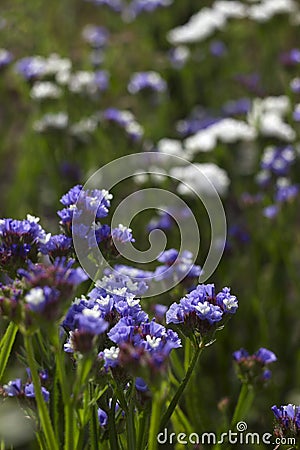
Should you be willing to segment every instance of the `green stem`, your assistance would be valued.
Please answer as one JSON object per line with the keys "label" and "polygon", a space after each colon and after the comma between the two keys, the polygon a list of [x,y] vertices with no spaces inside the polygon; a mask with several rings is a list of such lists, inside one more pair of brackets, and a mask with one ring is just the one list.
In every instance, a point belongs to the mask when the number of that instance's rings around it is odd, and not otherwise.
{"label": "green stem", "polygon": [[6,368],[7,364],[15,339],[18,330],[18,326],[13,322],[10,322],[1,340],[0,345],[0,381],[1,381]]}
{"label": "green stem", "polygon": [[156,450],[158,445],[157,438],[158,433],[160,428],[160,420],[163,397],[161,390],[158,390],[154,392],[152,400],[152,405],[150,423],[149,435],[148,446],[148,450]]}
{"label": "green stem", "polygon": [[99,427],[96,406],[98,405],[93,404],[94,394],[94,389],[92,384],[90,383],[88,387],[89,400],[91,405],[90,407],[91,409],[91,415],[89,423],[90,435],[89,439],[90,441],[90,446],[91,450],[97,450],[98,446],[99,437],[98,434]]}
{"label": "green stem", "polygon": [[190,379],[197,362],[204,348],[201,343],[196,349],[191,362],[184,378],[180,384],[176,392],[169,405],[167,410],[163,416],[160,425],[160,430],[166,426],[174,411]]}
{"label": "green stem", "polygon": [[41,424],[49,450],[59,450],[59,449],[52,426],[48,410],[42,394],[41,386],[33,351],[32,340],[32,336],[25,335],[24,338],[25,347],[27,355],[29,367],[31,372],[32,379],[34,387],[35,397],[37,405],[37,409],[39,416]]}
{"label": "green stem", "polygon": [[134,405],[131,397],[130,402],[128,409],[128,413],[126,415],[126,428],[127,432],[128,448],[131,450],[135,450],[136,448],[136,434],[134,420],[134,414],[135,416],[134,409]]}
{"label": "green stem", "polygon": [[138,436],[137,443],[137,449],[142,450],[145,448],[146,444],[146,440],[148,423],[150,415],[150,408],[146,408],[148,409],[142,411],[141,416],[139,422]]}
{"label": "green stem", "polygon": [[232,429],[236,426],[237,422],[241,420],[245,420],[245,417],[251,407],[252,403],[254,399],[254,390],[252,386],[248,385],[245,383],[243,383],[240,392],[238,400],[233,416],[231,423],[231,429]]}
{"label": "green stem", "polygon": [[62,347],[58,336],[56,333],[52,338],[56,354],[56,364],[58,375],[59,380],[61,388],[62,397],[64,405],[65,431],[65,435],[64,450],[73,450],[75,446],[74,443],[74,415],[75,409],[73,403],[73,398],[70,394],[69,384],[67,378],[65,369],[65,365],[63,357]]}
{"label": "green stem", "polygon": [[117,433],[115,421],[115,413],[116,401],[116,397],[113,397],[109,414],[109,438],[111,449],[118,450],[119,450],[118,438]]}

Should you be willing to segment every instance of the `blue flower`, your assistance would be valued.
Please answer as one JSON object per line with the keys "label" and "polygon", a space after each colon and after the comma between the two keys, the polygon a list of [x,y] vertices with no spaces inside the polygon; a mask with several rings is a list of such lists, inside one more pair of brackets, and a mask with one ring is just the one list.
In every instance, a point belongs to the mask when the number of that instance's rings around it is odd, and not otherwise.
{"label": "blue flower", "polygon": [[17,378],[17,379],[9,381],[9,383],[3,386],[4,391],[6,392],[8,396],[17,396],[21,394],[22,390],[22,382],[20,378]]}
{"label": "blue flower", "polygon": [[142,392],[146,392],[150,389],[149,388],[145,381],[141,377],[137,377],[135,381],[135,386],[138,391]]}
{"label": "blue flower", "polygon": [[171,305],[166,313],[166,324],[173,323],[177,325],[181,325],[182,331],[189,337],[193,337],[197,331],[203,337],[214,332],[219,322],[230,314],[234,314],[238,307],[238,303],[236,297],[231,295],[229,288],[223,288],[221,292],[216,295],[215,292],[214,284],[199,285],[188,294],[180,300],[179,304],[175,302]]}
{"label": "blue flower", "polygon": [[101,427],[105,427],[107,425],[108,421],[108,416],[106,412],[103,409],[99,408],[98,409],[98,420]]}
{"label": "blue flower", "polygon": [[234,360],[238,362],[239,361],[243,359],[248,357],[249,355],[249,354],[246,350],[242,348],[243,349],[238,350],[233,353],[233,356]]}
{"label": "blue flower", "polygon": [[[24,390],[25,396],[29,398],[35,398],[35,392],[33,383],[29,383],[31,384],[26,384]],[[41,389],[41,391],[45,401],[48,402],[50,397],[50,393],[49,392],[46,388],[42,386]]]}
{"label": "blue flower", "polygon": [[191,252],[184,250],[181,254],[175,249],[170,249],[163,252],[158,256],[158,261],[164,264],[160,266],[154,271],[154,278],[157,282],[167,278],[184,279],[199,277],[202,272],[201,267],[193,264],[193,255]]}
{"label": "blue flower", "polygon": [[132,235],[132,230],[121,224],[119,224],[119,226],[111,230],[111,234],[113,239],[122,243],[131,242],[135,242],[135,240]]}
{"label": "blue flower", "polygon": [[254,356],[260,361],[264,364],[269,364],[278,360],[275,354],[271,351],[265,348],[261,348],[256,352],[255,352]]}
{"label": "blue flower", "polygon": [[263,347],[258,349],[252,356],[243,348],[233,353],[233,358],[236,364],[238,375],[242,382],[247,384],[260,386],[265,384],[271,378],[272,374],[267,366],[273,362],[278,361],[276,355],[271,351]]}
{"label": "blue flower", "polygon": [[136,325],[130,317],[122,318],[109,332],[108,336],[118,347],[113,347],[113,354],[115,358],[111,357],[110,349],[101,353],[100,358],[104,359],[104,368],[115,367],[119,365],[131,371],[135,371],[141,370],[145,367],[149,367],[151,373],[154,374],[164,370],[168,357],[172,349],[181,347],[181,342],[177,334],[172,330],[167,330],[161,325],[152,320]]}
{"label": "blue flower", "polygon": [[82,35],[86,42],[92,46],[94,48],[98,49],[104,47],[107,43],[109,36],[109,34],[107,29],[101,26],[89,25],[87,25],[83,30]]}
{"label": "blue flower", "polygon": [[291,437],[299,438],[300,434],[300,406],[296,406],[292,404],[289,404],[278,407],[274,405],[271,409],[273,411],[276,421],[274,432],[275,436],[284,437],[288,436]]}
{"label": "blue flower", "polygon": [[132,75],[128,85],[128,90],[131,94],[135,94],[141,91],[145,90],[149,90],[157,92],[163,92],[167,90],[167,85],[164,79],[158,73],[153,71],[147,72],[138,72]]}
{"label": "blue flower", "polygon": [[55,235],[50,237],[48,241],[45,243],[41,243],[39,247],[40,250],[42,254],[48,255],[52,258],[54,259],[57,257],[67,256],[69,255],[72,248],[72,239],[62,234],[58,234],[60,235]]}
{"label": "blue flower", "polygon": [[108,327],[108,323],[101,318],[101,312],[93,309],[84,308],[81,313],[77,314],[75,318],[76,329],[81,333],[86,333],[94,335],[98,335],[104,333]]}
{"label": "blue flower", "polygon": [[28,215],[26,220],[4,219],[0,220],[0,266],[3,270],[8,272],[12,275],[15,275],[16,270],[21,267],[25,267],[28,260],[36,262],[40,244],[46,241],[48,237],[42,227],[38,224],[39,218]]}

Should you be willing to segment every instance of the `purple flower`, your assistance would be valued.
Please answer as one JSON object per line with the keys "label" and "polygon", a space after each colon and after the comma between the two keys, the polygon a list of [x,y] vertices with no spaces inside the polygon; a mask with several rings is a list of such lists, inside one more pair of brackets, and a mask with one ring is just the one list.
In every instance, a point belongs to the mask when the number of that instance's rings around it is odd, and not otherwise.
{"label": "purple flower", "polygon": [[280,203],[286,202],[291,200],[295,198],[298,194],[299,193],[299,189],[298,185],[291,185],[287,183],[283,183],[282,185],[278,184],[277,189],[275,196],[275,200]]}
{"label": "purple flower", "polygon": [[51,304],[55,304],[58,300],[59,296],[59,292],[56,288],[51,288],[48,286],[44,286],[43,288],[39,287],[35,287],[29,290],[29,291],[25,296],[25,301],[28,306],[30,310],[41,313],[47,307],[51,307]]}
{"label": "purple flower", "polygon": [[6,66],[13,60],[13,56],[12,53],[5,49],[1,48],[0,51],[0,69]]}
{"label": "purple flower", "polygon": [[239,115],[246,114],[248,113],[251,107],[251,102],[249,98],[241,98],[239,99],[234,101],[230,101],[225,104],[222,109],[225,114],[229,116]]}
{"label": "purple flower", "polygon": [[135,242],[135,240],[132,235],[132,230],[121,224],[120,223],[118,227],[111,230],[111,233],[113,240],[119,241],[121,243],[131,242]]}
{"label": "purple flower", "polygon": [[96,4],[94,5],[101,6],[106,6],[116,12],[121,12],[123,8],[123,1],[121,0],[84,0]]}
{"label": "purple flower", "polygon": [[233,358],[236,364],[237,372],[239,377],[243,383],[253,385],[260,386],[265,384],[271,379],[272,374],[267,366],[273,362],[278,361],[276,355],[271,351],[265,348],[261,347],[261,348],[252,355],[251,355],[243,348],[233,353]]}
{"label": "purple flower", "polygon": [[242,348],[243,349],[238,350],[233,353],[233,356],[234,360],[238,362],[248,357],[249,355],[249,354],[246,350]]}
{"label": "purple flower", "polygon": [[7,395],[11,397],[20,395],[22,391],[22,382],[20,378],[17,378],[17,379],[9,381],[8,384],[4,385],[3,388]]}
{"label": "purple flower", "polygon": [[133,320],[128,317],[122,319],[112,328],[108,334],[109,338],[119,346],[103,352],[98,356],[104,359],[104,367],[115,367],[117,364],[130,370],[135,372],[147,365],[153,374],[164,369],[168,357],[173,348],[177,348],[181,346],[181,342],[177,334],[171,330],[167,330],[161,325],[157,323],[153,320],[144,322],[136,326]]}
{"label": "purple flower", "polygon": [[300,51],[298,48],[294,48],[289,51],[281,54],[280,57],[280,61],[283,65],[288,66],[294,66],[299,64],[300,62]]}
{"label": "purple flower", "polygon": [[236,297],[230,294],[230,288],[225,288],[216,295],[215,292],[214,284],[204,284],[196,286],[198,287],[181,299],[179,303],[173,303],[168,310],[166,314],[166,320],[167,324],[172,323],[181,325],[183,332],[189,337],[193,337],[198,331],[202,337],[215,331],[217,323],[229,314],[233,314],[237,311],[238,303]]}
{"label": "purple flower", "polygon": [[289,404],[278,407],[274,405],[271,409],[273,411],[276,421],[274,431],[274,435],[280,437],[290,437],[299,438],[300,430],[300,406],[296,406],[292,404]]}
{"label": "purple flower", "polygon": [[138,72],[132,75],[128,85],[128,91],[132,94],[136,94],[144,90],[149,90],[157,92],[163,92],[167,90],[167,85],[164,79],[158,73],[153,71],[147,72]]}
{"label": "purple flower", "polygon": [[51,236],[49,240],[45,243],[41,243],[39,247],[40,250],[42,254],[48,255],[52,258],[54,259],[57,257],[67,256],[69,255],[72,248],[72,239],[62,234],[57,235]]}
{"label": "purple flower", "polygon": [[157,282],[167,278],[173,277],[178,279],[183,280],[187,278],[192,278],[199,277],[202,272],[200,266],[193,264],[193,257],[192,253],[188,251],[184,251],[179,255],[178,251],[174,249],[170,249],[161,253],[158,258],[158,261],[164,263],[155,270],[154,274],[154,278]]}
{"label": "purple flower", "polygon": [[45,70],[45,60],[39,56],[32,56],[30,57],[26,57],[18,61],[17,62],[15,67],[17,72],[18,73],[24,77],[25,79],[30,80],[37,78],[43,75]]}
{"label": "purple flower", "polygon": [[136,122],[134,115],[130,111],[126,110],[120,110],[116,108],[107,108],[103,113],[103,119],[110,122],[118,125],[125,130],[125,131],[130,138],[135,141],[141,139],[144,132],[142,127]]}
{"label": "purple flower", "polygon": [[213,41],[210,45],[210,52],[213,56],[218,58],[223,56],[226,54],[227,50],[227,48],[223,41]]}
{"label": "purple flower", "polygon": [[158,8],[163,7],[167,7],[171,5],[173,1],[174,0],[132,0],[129,6],[127,13],[130,19],[134,19],[135,17],[143,12],[145,12],[149,13],[154,11]]}
{"label": "purple flower", "polygon": [[135,385],[136,389],[140,392],[147,392],[149,389],[148,385],[146,383],[143,379],[144,378],[137,377],[135,381]]}
{"label": "purple flower", "polygon": [[275,354],[271,351],[267,349],[262,347],[254,354],[255,357],[264,364],[269,364],[278,360]]}
{"label": "purple flower", "polygon": [[180,46],[173,48],[168,52],[168,56],[170,61],[172,65],[175,69],[181,69],[185,64],[186,63],[190,56],[190,51],[188,47],[184,46]]}
{"label": "purple flower", "polygon": [[291,81],[290,86],[291,90],[295,93],[297,94],[300,93],[300,78],[298,77],[296,78],[295,78]]}
{"label": "purple flower", "polygon": [[28,270],[23,269],[19,269],[18,274],[22,276],[26,287],[28,288],[28,292],[25,298],[25,303],[28,307],[28,310],[32,310],[39,313],[39,317],[43,316],[47,321],[56,320],[61,316],[64,307],[73,294],[76,287],[88,278],[84,271],[80,268],[72,268],[73,260],[66,262],[66,258],[56,258],[53,264],[49,265],[28,263]]}
{"label": "purple flower", "polygon": [[267,147],[264,151],[261,161],[261,169],[272,172],[276,175],[285,175],[295,160],[296,156],[295,150],[291,145],[283,147]]}
{"label": "purple flower", "polygon": [[103,91],[107,90],[109,85],[109,75],[107,71],[103,70],[99,70],[95,72],[95,75],[94,82],[98,90]]}
{"label": "purple flower", "polygon": [[36,262],[39,249],[39,244],[47,240],[47,236],[45,232],[38,223],[39,219],[28,215],[26,220],[4,219],[0,220],[0,266],[3,270],[9,272],[11,275],[15,275],[15,273],[18,268],[25,267],[29,260]]}
{"label": "purple flower", "polygon": [[268,218],[272,219],[278,215],[279,211],[279,206],[277,205],[272,205],[265,207],[263,210],[263,215],[267,218]]}
{"label": "purple flower", "polygon": [[[35,392],[33,383],[29,383],[31,384],[26,384],[24,390],[25,396],[29,398],[35,398]],[[50,397],[50,393],[49,392],[46,388],[42,386],[41,389],[41,391],[45,401],[48,402]]]}
{"label": "purple flower", "polygon": [[86,42],[92,46],[94,48],[98,49],[104,47],[107,43],[109,36],[107,29],[101,26],[90,25],[86,25],[83,30],[82,35]]}
{"label": "purple flower", "polygon": [[103,409],[99,408],[98,409],[98,420],[101,427],[105,427],[107,425],[108,421],[108,416],[106,412]]}
{"label": "purple flower", "polygon": [[76,222],[76,227],[72,230],[80,237],[85,237],[90,230],[85,224],[85,220],[88,223],[93,222],[107,216],[112,196],[108,191],[95,189],[89,190],[83,190],[81,185],[77,185],[69,190],[60,200],[65,207],[64,209],[57,212],[61,219],[61,224],[64,228],[67,234],[70,234],[73,218],[75,217],[77,221],[82,220],[80,223]]}

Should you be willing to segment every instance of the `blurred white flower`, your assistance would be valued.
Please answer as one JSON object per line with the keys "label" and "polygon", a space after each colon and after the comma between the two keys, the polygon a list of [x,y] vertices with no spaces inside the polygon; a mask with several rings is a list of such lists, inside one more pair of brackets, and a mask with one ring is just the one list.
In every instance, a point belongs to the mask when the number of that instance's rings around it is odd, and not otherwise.
{"label": "blurred white flower", "polygon": [[214,187],[220,196],[226,194],[230,181],[225,170],[213,163],[194,163],[187,166],[171,168],[170,172],[170,176],[174,177],[181,180],[177,189],[178,193],[194,196],[198,194],[209,195],[215,195]]}
{"label": "blurred white flower", "polygon": [[61,88],[56,85],[55,83],[48,81],[43,81],[39,82],[36,82],[33,86],[31,90],[30,95],[34,100],[53,99],[59,98],[62,94],[62,92]]}
{"label": "blurred white flower", "polygon": [[212,151],[216,146],[218,140],[225,143],[233,143],[239,141],[246,141],[253,140],[256,136],[256,132],[254,128],[245,122],[229,118],[225,118],[213,124],[204,130],[201,130],[194,135],[186,139],[184,144],[189,154],[194,154],[198,152],[203,152]]}
{"label": "blurred white flower", "polygon": [[163,138],[157,144],[157,149],[159,152],[168,154],[181,157],[186,157],[181,141],[173,139]]}
{"label": "blurred white flower", "polygon": [[65,129],[68,125],[68,115],[64,112],[60,112],[58,113],[50,113],[46,114],[39,120],[35,122],[34,121],[33,127],[34,131],[41,133],[50,130],[60,130]]}

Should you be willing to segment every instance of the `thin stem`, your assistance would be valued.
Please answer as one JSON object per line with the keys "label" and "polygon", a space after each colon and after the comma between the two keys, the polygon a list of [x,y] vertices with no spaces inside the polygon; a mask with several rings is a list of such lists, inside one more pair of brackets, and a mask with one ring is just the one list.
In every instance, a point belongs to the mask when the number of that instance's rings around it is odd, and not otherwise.
{"label": "thin stem", "polygon": [[70,394],[69,384],[67,378],[65,369],[65,365],[63,357],[62,347],[58,336],[56,333],[52,338],[56,353],[56,364],[61,390],[64,406],[65,428],[65,435],[64,450],[73,450],[75,446],[74,443],[74,423],[75,419],[74,412],[73,398]]}
{"label": "thin stem", "polygon": [[131,450],[135,450],[136,448],[136,435],[134,419],[134,405],[131,397],[129,401],[130,401],[127,414],[126,415],[126,428],[127,432],[128,446]]}
{"label": "thin stem", "polygon": [[117,433],[115,421],[116,398],[114,396],[111,403],[111,406],[109,416],[109,439],[111,447],[111,449],[118,450],[119,450],[118,438]]}
{"label": "thin stem", "polygon": [[150,413],[150,407],[147,407],[147,409],[142,411],[141,416],[139,422],[138,434],[137,443],[137,448],[138,450],[142,450],[144,449],[146,444],[147,430],[149,421]]}
{"label": "thin stem", "polygon": [[10,322],[1,340],[0,345],[0,381],[1,381],[7,365],[8,361],[15,339],[18,330],[18,326],[13,322]]}
{"label": "thin stem", "polygon": [[59,450],[58,444],[56,440],[49,414],[45,401],[43,397],[41,387],[40,380],[34,357],[32,342],[32,337],[25,334],[24,339],[25,347],[27,355],[28,362],[31,373],[34,389],[38,412],[41,424],[49,450]]}
{"label": "thin stem", "polygon": [[163,429],[166,425],[171,417],[187,385],[190,379],[197,362],[204,348],[205,347],[200,344],[196,349],[191,362],[184,378],[180,384],[176,392],[169,405],[167,410],[163,416],[160,425],[160,429]]}
{"label": "thin stem", "polygon": [[149,435],[148,446],[148,450],[156,450],[158,445],[157,437],[160,429],[160,423],[161,409],[163,400],[162,389],[158,390],[156,390],[153,395],[152,401],[152,405],[150,422]]}
{"label": "thin stem", "polygon": [[233,429],[239,420],[245,420],[245,416],[246,416],[251,406],[254,399],[254,391],[253,387],[248,385],[245,383],[243,383],[240,392],[238,400],[233,416],[231,423],[231,429]]}

